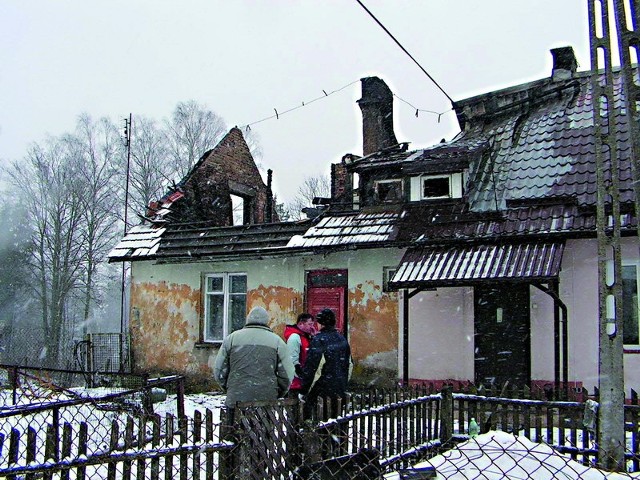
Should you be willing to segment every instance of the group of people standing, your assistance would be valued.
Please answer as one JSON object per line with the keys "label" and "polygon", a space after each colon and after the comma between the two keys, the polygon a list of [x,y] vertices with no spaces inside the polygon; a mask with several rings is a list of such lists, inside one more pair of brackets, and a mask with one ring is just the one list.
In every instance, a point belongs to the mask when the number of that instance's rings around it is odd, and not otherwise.
{"label": "group of people standing", "polygon": [[227,395],[226,406],[233,409],[237,402],[250,402],[270,400],[295,395],[305,402],[305,416],[310,415],[319,398],[330,398],[335,402],[345,394],[350,374],[351,364],[350,346],[344,336],[337,330],[335,313],[330,309],[321,310],[315,317],[308,313],[299,314],[295,325],[286,325],[283,340],[269,328],[269,314],[263,307],[254,307],[247,316],[245,326],[227,336],[223,342],[216,358],[214,368],[215,378]]}

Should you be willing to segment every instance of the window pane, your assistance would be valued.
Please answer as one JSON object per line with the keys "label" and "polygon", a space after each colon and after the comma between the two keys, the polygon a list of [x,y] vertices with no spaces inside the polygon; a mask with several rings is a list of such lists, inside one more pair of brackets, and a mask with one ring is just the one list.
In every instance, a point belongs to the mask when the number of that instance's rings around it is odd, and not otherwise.
{"label": "window pane", "polygon": [[242,294],[234,294],[229,296],[229,307],[230,331],[234,331],[239,329],[244,326],[247,313],[246,312],[246,295]]}
{"label": "window pane", "polygon": [[423,180],[423,198],[449,197],[450,193],[449,188],[449,177],[441,177],[439,178],[431,178]]}
{"label": "window pane", "polygon": [[207,318],[205,318],[205,341],[223,340],[223,331],[224,297],[221,295],[207,295]]}
{"label": "window pane", "polygon": [[215,276],[217,277],[207,277],[207,292],[222,292],[223,290],[223,277],[219,276]]}
{"label": "window pane", "polygon": [[637,289],[637,275],[635,266],[623,266],[622,272],[623,280],[622,284],[623,292],[622,296],[623,300],[623,318],[624,344],[629,345],[639,345],[638,312]]}
{"label": "window pane", "polygon": [[247,287],[247,279],[246,275],[232,275],[228,278],[230,278],[230,293],[246,293]]}

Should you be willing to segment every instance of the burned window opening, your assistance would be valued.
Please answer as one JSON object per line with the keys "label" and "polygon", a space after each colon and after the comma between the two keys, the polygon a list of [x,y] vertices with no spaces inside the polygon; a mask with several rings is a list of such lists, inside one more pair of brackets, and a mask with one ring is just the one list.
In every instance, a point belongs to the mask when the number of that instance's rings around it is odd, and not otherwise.
{"label": "burned window opening", "polygon": [[432,178],[423,179],[423,190],[422,194],[423,198],[441,198],[450,196],[450,183],[448,177],[438,177]]}
{"label": "burned window opening", "polygon": [[403,195],[402,180],[398,179],[392,180],[379,180],[374,182],[375,193],[378,201],[384,203],[395,203],[403,201]]}

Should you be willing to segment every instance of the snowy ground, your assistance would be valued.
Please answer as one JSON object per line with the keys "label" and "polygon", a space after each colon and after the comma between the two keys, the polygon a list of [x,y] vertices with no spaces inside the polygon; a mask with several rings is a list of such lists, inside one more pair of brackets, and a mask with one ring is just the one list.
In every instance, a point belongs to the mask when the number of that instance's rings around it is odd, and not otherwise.
{"label": "snowy ground", "polygon": [[[533,442],[524,437],[496,431],[484,434],[460,444],[456,448],[414,466],[417,467],[435,467],[438,479],[482,479],[489,480],[506,478],[515,480],[522,479],[544,480],[551,479],[583,480],[640,478],[640,473],[630,474],[609,473],[593,468],[587,467],[556,452],[547,445]],[[108,438],[109,429],[113,420],[121,415],[115,412],[98,412],[89,405],[80,405],[63,414],[61,421],[67,421],[66,416],[70,416],[69,421],[78,417],[90,419],[95,437],[88,448],[89,452],[101,450],[107,446],[97,439]],[[184,403],[186,415],[192,419],[196,410],[204,414],[207,409],[213,411],[215,424],[219,422],[220,407],[224,405],[225,396],[217,393],[186,394]],[[39,417],[47,414],[39,414],[28,418],[15,417],[4,419],[0,428],[0,432],[7,436],[11,427],[27,421],[33,426],[45,424],[47,419],[43,418],[39,423]],[[169,414],[177,416],[177,403],[175,395],[169,395],[165,401],[154,404],[154,413],[163,416]],[[388,480],[400,479],[400,473],[394,473],[384,476]],[[42,436],[45,432],[39,428],[38,437]],[[100,392],[92,391],[90,395],[95,395]],[[28,426],[23,425],[22,431]],[[1,464],[7,461],[3,458]]]}
{"label": "snowy ground", "polygon": [[[591,467],[587,467],[556,452],[547,445],[533,442],[524,437],[515,436],[509,433],[492,431],[460,444],[455,448],[424,462],[415,465],[415,467],[434,467],[437,473],[437,479],[466,480],[522,479],[545,480],[558,479],[575,480],[588,480],[640,478],[640,473],[630,474],[608,473]],[[388,480],[400,479],[399,473],[394,473],[384,476]]]}
{"label": "snowy ground", "polygon": [[[185,416],[193,418],[195,410],[197,410],[204,414],[205,410],[208,409],[214,412],[220,409],[224,404],[225,396],[215,393],[203,393],[199,394],[193,394],[185,395],[184,401],[185,405]],[[153,404],[153,409],[155,414],[162,415],[171,414],[177,417],[177,403],[175,395],[169,395],[165,401]]]}

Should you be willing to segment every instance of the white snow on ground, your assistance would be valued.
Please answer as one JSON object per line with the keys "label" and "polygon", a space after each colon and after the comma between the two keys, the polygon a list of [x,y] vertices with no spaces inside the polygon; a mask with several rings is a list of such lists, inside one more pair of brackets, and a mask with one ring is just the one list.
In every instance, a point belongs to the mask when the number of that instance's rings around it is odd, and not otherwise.
{"label": "white snow on ground", "polygon": [[[592,467],[588,467],[556,452],[546,444],[535,443],[524,437],[519,437],[505,432],[491,431],[460,444],[455,448],[424,462],[415,465],[415,467],[436,467],[437,479],[464,480],[524,479],[545,480],[557,479],[576,480],[617,479],[640,478],[640,473],[630,474],[609,473]],[[384,476],[388,480],[396,480],[400,478],[398,472]]]}
{"label": "white snow on ground", "polygon": [[[204,393],[200,394],[191,394],[185,395],[184,400],[185,415],[192,419],[196,410],[204,414],[206,409],[216,411],[223,406],[226,396],[215,393]],[[178,416],[176,395],[169,395],[165,401],[153,404],[153,409],[155,414],[162,415],[170,414],[174,416]]]}

